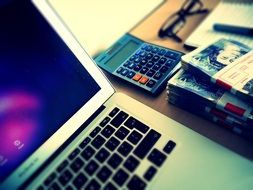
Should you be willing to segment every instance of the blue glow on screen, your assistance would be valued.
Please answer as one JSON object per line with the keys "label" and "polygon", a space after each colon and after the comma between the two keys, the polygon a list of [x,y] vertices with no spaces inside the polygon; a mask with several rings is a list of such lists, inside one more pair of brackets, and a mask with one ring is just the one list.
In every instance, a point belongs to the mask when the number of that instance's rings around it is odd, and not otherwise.
{"label": "blue glow on screen", "polygon": [[6,1],[0,5],[0,23],[1,27],[0,32],[0,132],[1,136],[0,141],[0,183],[12,172],[57,130],[94,95],[100,90],[99,86],[80,63],[65,44],[54,31],[31,3],[30,1],[16,0],[18,1]]}

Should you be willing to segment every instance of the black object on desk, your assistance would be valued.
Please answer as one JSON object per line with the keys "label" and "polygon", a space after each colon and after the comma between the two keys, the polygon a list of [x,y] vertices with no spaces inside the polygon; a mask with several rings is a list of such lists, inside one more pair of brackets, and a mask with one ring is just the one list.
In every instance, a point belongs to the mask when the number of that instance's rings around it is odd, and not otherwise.
{"label": "black object on desk", "polygon": [[129,34],[126,34],[115,43],[107,50],[95,58],[96,63],[102,68],[110,73],[143,89],[154,94],[158,93],[165,85],[170,77],[180,68],[181,64],[179,63],[183,54],[183,53],[163,47],[148,43],[141,40]]}
{"label": "black object on desk", "polygon": [[217,31],[226,32],[237,34],[244,35],[253,36],[253,28],[250,28],[239,26],[234,25],[222,24],[217,23],[213,25],[213,29]]}

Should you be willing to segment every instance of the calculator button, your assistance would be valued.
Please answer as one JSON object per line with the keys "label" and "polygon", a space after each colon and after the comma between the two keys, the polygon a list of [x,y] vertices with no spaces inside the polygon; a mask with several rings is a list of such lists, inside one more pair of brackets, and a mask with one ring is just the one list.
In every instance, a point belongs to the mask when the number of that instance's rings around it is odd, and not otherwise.
{"label": "calculator button", "polygon": [[124,63],[123,66],[126,67],[132,62],[127,61],[127,62]]}
{"label": "calculator button", "polygon": [[137,58],[137,55],[132,55],[134,56],[131,56],[129,60],[132,61]]}
{"label": "calculator button", "polygon": [[160,69],[160,72],[165,73],[168,71],[168,67],[164,66]]}
{"label": "calculator button", "polygon": [[153,77],[154,79],[159,80],[162,76],[163,74],[159,72],[157,72]]}
{"label": "calculator button", "polygon": [[138,63],[142,60],[138,57],[134,59],[135,64],[136,63]]}
{"label": "calculator button", "polygon": [[174,52],[168,51],[167,52],[165,55],[165,57],[168,57],[173,59],[176,60],[179,58],[179,54]]}
{"label": "calculator button", "polygon": [[150,68],[154,66],[154,62],[149,62],[146,64],[147,65],[145,66]]}
{"label": "calculator button", "polygon": [[142,77],[142,75],[138,73],[136,74],[135,75],[132,79],[136,81],[139,81]]}
{"label": "calculator button", "polygon": [[144,59],[143,58],[140,62],[141,65],[145,65],[148,61],[149,60]]}
{"label": "calculator button", "polygon": [[129,70],[130,69],[133,69],[134,68],[136,64],[132,63],[128,65]]}
{"label": "calculator button", "polygon": [[151,59],[154,55],[152,53],[148,53],[146,56],[147,59]]}
{"label": "calculator button", "polygon": [[164,55],[166,52],[166,50],[164,49],[159,49],[161,50],[157,53],[160,55]]}
{"label": "calculator button", "polygon": [[149,80],[149,82],[145,85],[148,87],[152,88],[156,83],[157,82],[153,80]]}
{"label": "calculator button", "polygon": [[155,71],[151,69],[146,73],[147,76],[152,77],[155,73]]}
{"label": "calculator button", "polygon": [[149,69],[147,67],[143,67],[140,71],[141,74],[145,74]]}
{"label": "calculator button", "polygon": [[140,65],[135,65],[134,70],[134,71],[138,71],[143,67]]}
{"label": "calculator button", "polygon": [[145,50],[147,46],[146,44],[143,44],[141,48],[143,50]]}
{"label": "calculator button", "polygon": [[152,61],[156,62],[157,61],[161,58],[160,57],[156,55],[152,58]]}
{"label": "calculator button", "polygon": [[152,69],[157,70],[158,70],[162,67],[161,66],[160,64],[155,64],[157,65],[154,65]]}
{"label": "calculator button", "polygon": [[151,45],[147,45],[145,49],[147,51],[152,51],[153,49]]}
{"label": "calculator button", "polygon": [[167,59],[163,57],[158,61],[160,64],[164,64],[167,60]]}
{"label": "calculator button", "polygon": [[144,77],[143,77],[138,81],[142,84],[146,84],[149,79],[150,78]]}
{"label": "calculator button", "polygon": [[139,55],[142,57],[145,57],[147,54],[147,52],[143,51],[141,51]]}
{"label": "calculator button", "polygon": [[132,79],[135,74],[135,72],[131,71],[127,74],[127,77],[131,79],[131,77]]}
{"label": "calculator button", "polygon": [[174,65],[176,62],[172,59],[168,59],[165,65],[169,67],[174,66]]}
{"label": "calculator button", "polygon": [[153,53],[157,53],[160,49],[156,47],[153,47],[152,51]]}
{"label": "calculator button", "polygon": [[120,73],[124,70],[121,66],[120,69],[119,67],[117,71],[115,72]]}
{"label": "calculator button", "polygon": [[126,76],[129,72],[129,70],[125,69],[121,72],[122,77],[123,76]]}

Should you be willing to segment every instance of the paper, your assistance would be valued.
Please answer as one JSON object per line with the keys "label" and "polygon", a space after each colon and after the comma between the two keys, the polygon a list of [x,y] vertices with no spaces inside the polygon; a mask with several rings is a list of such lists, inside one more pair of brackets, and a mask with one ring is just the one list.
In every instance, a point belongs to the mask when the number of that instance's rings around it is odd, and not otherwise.
{"label": "paper", "polygon": [[86,50],[89,54],[93,56],[106,49],[127,32],[163,2],[163,0],[49,0],[49,2],[59,15],[65,23],[70,29],[77,39]]}

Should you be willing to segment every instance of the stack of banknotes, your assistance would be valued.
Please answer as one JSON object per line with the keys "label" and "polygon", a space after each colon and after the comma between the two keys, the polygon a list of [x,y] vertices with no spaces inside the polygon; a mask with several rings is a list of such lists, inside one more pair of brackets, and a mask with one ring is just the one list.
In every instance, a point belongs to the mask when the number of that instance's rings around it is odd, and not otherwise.
{"label": "stack of banknotes", "polygon": [[212,44],[199,48],[188,54],[182,57],[182,69],[168,81],[167,89],[168,99],[169,102],[175,105],[214,122],[228,129],[249,139],[253,140],[253,52],[251,48],[234,41],[224,39],[220,39]]}

